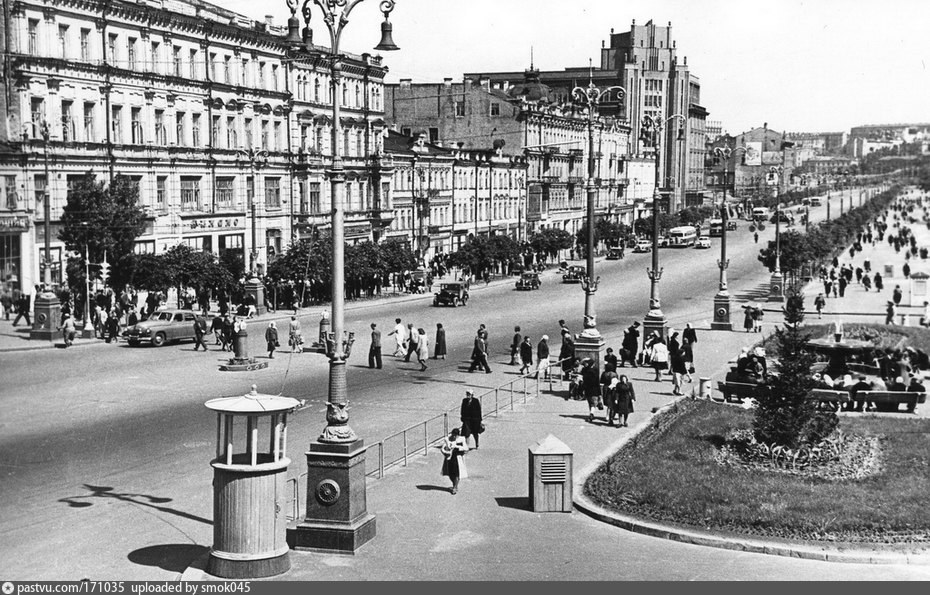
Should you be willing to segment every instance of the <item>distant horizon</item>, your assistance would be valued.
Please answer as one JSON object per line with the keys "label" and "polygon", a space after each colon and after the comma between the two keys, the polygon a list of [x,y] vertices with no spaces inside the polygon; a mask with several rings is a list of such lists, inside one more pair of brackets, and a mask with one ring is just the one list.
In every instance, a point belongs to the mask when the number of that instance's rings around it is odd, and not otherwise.
{"label": "distant horizon", "polygon": [[[620,6],[609,0],[581,0],[570,5],[554,0],[472,0],[466,6],[449,0],[397,0],[391,18],[394,40],[402,50],[382,54],[389,71],[385,82],[396,83],[402,78],[418,83],[441,82],[445,77],[460,81],[467,72],[520,72],[529,68],[532,51],[534,67],[548,72],[585,67],[589,58],[599,66],[601,44],[610,34],[628,32],[631,22],[666,24],[670,21],[678,53],[701,84],[700,104],[709,111],[708,121],[718,122],[731,135],[770,123],[772,129],[799,132],[846,131],[862,126],[920,125],[930,121],[930,72],[930,45],[925,42],[925,24],[930,21],[930,4],[919,0],[887,0],[879,5],[863,0],[788,0],[752,6],[733,0],[632,0]],[[379,39],[382,17],[376,0],[367,0],[357,5],[344,32],[340,50],[356,53],[370,52]],[[215,0],[218,5],[260,21],[271,14],[276,24],[285,25],[290,13],[284,0],[261,5],[245,0]],[[310,2],[315,42],[328,45],[329,39],[319,9]]]}

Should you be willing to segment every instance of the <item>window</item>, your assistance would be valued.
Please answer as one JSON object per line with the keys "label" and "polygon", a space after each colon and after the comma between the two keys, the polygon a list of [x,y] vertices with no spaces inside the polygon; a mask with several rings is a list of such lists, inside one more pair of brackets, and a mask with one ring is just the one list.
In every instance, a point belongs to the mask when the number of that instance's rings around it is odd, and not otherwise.
{"label": "window", "polygon": [[315,78],[314,81],[314,101],[319,103],[320,99],[320,82],[319,78]]}
{"label": "window", "polygon": [[344,131],[343,148],[343,152],[344,156],[349,156],[350,150],[350,132],[348,129]]}
{"label": "window", "polygon": [[163,210],[167,208],[167,189],[166,191],[167,180],[167,176],[159,176],[156,180],[156,208]]}
{"label": "window", "polygon": [[116,144],[122,144],[122,106],[113,106],[112,109],[111,121],[112,129],[112,142]]}
{"label": "window", "polygon": [[44,114],[45,111],[44,100],[40,98],[31,98],[31,112],[32,138],[36,139],[41,138],[41,126],[45,119]]}
{"label": "window", "polygon": [[127,56],[128,68],[134,70],[136,69],[136,50],[137,38],[127,38]]}
{"label": "window", "polygon": [[12,175],[4,175],[5,193],[5,205],[7,209],[14,210],[17,208],[18,196],[16,189],[16,177]]}
{"label": "window", "polygon": [[283,150],[283,145],[284,137],[281,132],[281,122],[274,122],[274,134],[273,145],[276,150]]}
{"label": "window", "polygon": [[62,142],[73,142],[75,140],[75,131],[73,126],[72,111],[72,101],[61,101]]}
{"label": "window", "polygon": [[380,196],[381,203],[378,208],[385,209],[389,209],[391,204],[390,196],[391,186],[390,182],[382,182],[381,187],[381,198]]}
{"label": "window", "polygon": [[342,105],[348,105],[348,88],[346,83],[343,83],[342,88]]}
{"label": "window", "polygon": [[234,196],[234,177],[222,177],[217,179],[216,184],[216,195],[218,205],[224,207],[232,207]]}
{"label": "window", "polygon": [[82,27],[80,34],[80,59],[83,61],[89,61],[90,57],[89,42],[90,44],[90,29],[83,29]]}
{"label": "window", "polygon": [[265,69],[266,63],[260,61],[258,67],[259,83],[259,87],[265,89]]}
{"label": "window", "polygon": [[352,190],[353,186],[352,184],[347,182],[344,186],[344,190],[345,194],[344,199],[344,204],[346,211],[352,211],[356,210],[353,204],[353,194]]}
{"label": "window", "polygon": [[217,147],[219,146],[221,137],[221,121],[219,116],[213,116],[212,118],[211,133],[212,131],[210,142],[212,146]]}
{"label": "window", "polygon": [[250,61],[243,57],[241,64],[241,84],[244,86],[248,86],[251,81],[249,74]]}
{"label": "window", "polygon": [[197,50],[193,49],[189,49],[189,75],[191,79],[197,79]]}
{"label": "window", "polygon": [[227,135],[227,148],[238,148],[238,143],[237,132],[234,117],[227,117],[226,127]]}
{"label": "window", "polygon": [[38,56],[38,33],[39,19],[29,19],[28,24],[28,53],[33,56]]}
{"label": "window", "polygon": [[131,126],[132,144],[142,144],[144,140],[143,135],[141,116],[141,108],[131,108]]}
{"label": "window", "polygon": [[150,70],[156,72],[161,72],[160,42],[155,41],[151,41],[151,58],[152,62],[151,65]]}
{"label": "window", "polygon": [[245,118],[245,148],[253,148],[253,120],[250,118]]}
{"label": "window", "polygon": [[155,120],[155,143],[159,145],[167,145],[167,137],[164,116],[164,110],[155,110],[154,114]]}
{"label": "window", "polygon": [[275,209],[280,208],[281,204],[280,200],[280,178],[276,177],[267,177],[264,179],[265,185],[265,207]]}
{"label": "window", "polygon": [[175,141],[178,146],[183,146],[186,140],[185,129],[185,121],[186,115],[184,112],[178,111],[175,116],[176,130],[176,134]]}
{"label": "window", "polygon": [[490,107],[490,116],[500,116],[500,103],[498,102],[491,102]]}
{"label": "window", "polygon": [[309,185],[309,212],[313,214],[318,214],[322,212],[321,199],[321,182],[311,182]]}
{"label": "window", "polygon": [[355,90],[355,105],[356,107],[360,107],[362,106],[361,97],[361,91],[360,87],[356,83]]}
{"label": "window", "polygon": [[96,106],[92,103],[84,103],[83,110],[83,118],[84,142],[95,142],[96,140],[94,111]]}
{"label": "window", "polygon": [[155,241],[153,240],[151,241],[138,241],[134,243],[133,250],[134,254],[155,254]]}
{"label": "window", "polygon": [[278,80],[278,65],[273,63],[272,68],[271,82],[273,90],[278,90],[279,81]]}
{"label": "window", "polygon": [[323,130],[320,126],[315,129],[315,138],[314,145],[315,149],[318,153],[322,154],[323,146]]}
{"label": "window", "polygon": [[224,82],[228,84],[232,84],[231,60],[231,56],[224,56]]}
{"label": "window", "polygon": [[182,65],[181,58],[181,48],[178,46],[173,46],[172,50],[173,70],[174,76],[179,77],[181,76]]}
{"label": "window", "polygon": [[267,120],[263,120],[261,123],[261,149],[268,150],[269,134],[269,124]]}
{"label": "window", "polygon": [[115,34],[109,34],[108,39],[108,58],[111,63],[116,62],[118,57],[117,54],[117,44],[118,36]]}
{"label": "window", "polygon": [[439,140],[439,129],[435,127],[430,127],[428,131],[429,133],[429,142],[433,144],[437,143]]}
{"label": "window", "polygon": [[200,177],[192,176],[181,176],[180,183],[181,209],[186,211],[199,210],[200,206]]}
{"label": "window", "polygon": [[66,59],[68,58],[68,33],[69,27],[66,25],[58,25],[58,43],[59,57]]}
{"label": "window", "polygon": [[356,156],[364,156],[363,147],[363,133],[359,132],[356,136]]}
{"label": "window", "polygon": [[192,145],[197,147],[201,146],[200,135],[200,128],[201,114],[194,114],[192,117]]}
{"label": "window", "polygon": [[465,117],[465,104],[464,100],[459,100],[461,101],[456,101],[454,106],[455,110],[455,117]]}
{"label": "window", "polygon": [[209,53],[209,68],[210,80],[217,81],[217,63],[216,65],[217,57],[217,53]]}
{"label": "window", "polygon": [[300,125],[300,149],[306,151],[308,147],[307,142],[308,144],[308,139],[309,125]]}
{"label": "window", "polygon": [[[47,180],[45,174],[38,174],[34,176],[34,198],[35,204],[40,204],[42,200],[44,200],[47,189]],[[69,175],[69,190],[71,186],[71,180]]]}

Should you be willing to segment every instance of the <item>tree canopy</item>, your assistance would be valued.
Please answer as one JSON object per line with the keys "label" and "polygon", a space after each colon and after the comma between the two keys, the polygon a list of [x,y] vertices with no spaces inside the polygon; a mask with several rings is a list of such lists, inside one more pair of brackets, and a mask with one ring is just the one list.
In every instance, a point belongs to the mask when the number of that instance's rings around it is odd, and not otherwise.
{"label": "tree canopy", "polygon": [[573,239],[570,233],[562,229],[550,228],[544,228],[530,235],[529,243],[533,250],[538,254],[543,255],[551,259],[557,259],[559,251],[571,248]]}

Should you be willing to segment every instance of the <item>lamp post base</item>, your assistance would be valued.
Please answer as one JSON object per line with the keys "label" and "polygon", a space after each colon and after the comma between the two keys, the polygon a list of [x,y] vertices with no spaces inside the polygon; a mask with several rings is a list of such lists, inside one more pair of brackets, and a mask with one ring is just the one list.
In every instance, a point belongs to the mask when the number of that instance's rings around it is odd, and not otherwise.
{"label": "lamp post base", "polygon": [[714,296],[714,318],[711,324],[711,330],[719,330],[732,331],[733,329],[730,317],[731,309],[730,294],[725,290],[721,290]]}
{"label": "lamp post base", "polygon": [[770,302],[784,302],[784,280],[782,274],[777,271],[770,277],[769,295],[767,301]]}
{"label": "lamp post base", "polygon": [[54,293],[48,292],[37,296],[34,303],[34,317],[33,324],[30,334],[30,340],[34,340],[53,341],[58,334],[57,327],[61,314],[61,308],[60,301]]}
{"label": "lamp post base", "polygon": [[376,537],[376,517],[367,511],[365,457],[367,450],[362,439],[347,444],[312,442],[307,453],[307,490],[305,519],[301,522],[287,528],[287,542],[292,549],[353,554],[366,543]]}
{"label": "lamp post base", "polygon": [[656,308],[649,311],[645,317],[643,323],[643,334],[642,336],[644,344],[652,334],[654,332],[660,336],[663,340],[667,340],[667,320],[660,308]]}
{"label": "lamp post base", "polygon": [[267,310],[265,304],[265,288],[261,281],[257,277],[253,276],[246,281],[244,291],[248,295],[253,299],[257,315],[261,316],[266,313]]}
{"label": "lamp post base", "polygon": [[[605,344],[603,337],[594,329],[587,329],[575,338],[575,354],[578,359],[591,358],[593,365],[597,371],[599,378],[601,371],[602,354]],[[587,332],[593,330],[594,333]]]}

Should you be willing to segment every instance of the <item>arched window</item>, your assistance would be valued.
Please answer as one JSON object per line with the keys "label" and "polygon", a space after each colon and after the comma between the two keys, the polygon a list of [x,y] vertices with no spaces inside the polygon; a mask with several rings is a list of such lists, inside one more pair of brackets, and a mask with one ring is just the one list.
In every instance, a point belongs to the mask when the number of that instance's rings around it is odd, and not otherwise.
{"label": "arched window", "polygon": [[357,83],[355,86],[355,106],[358,107],[362,107],[361,94],[361,89],[360,87]]}
{"label": "arched window", "polygon": [[319,102],[320,100],[320,81],[318,77],[314,77],[314,101]]}
{"label": "arched window", "polygon": [[342,104],[347,106],[348,102],[348,88],[347,84],[343,83],[342,88]]}

